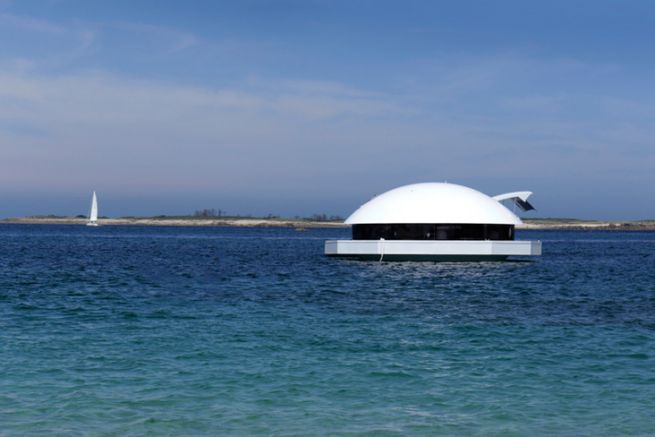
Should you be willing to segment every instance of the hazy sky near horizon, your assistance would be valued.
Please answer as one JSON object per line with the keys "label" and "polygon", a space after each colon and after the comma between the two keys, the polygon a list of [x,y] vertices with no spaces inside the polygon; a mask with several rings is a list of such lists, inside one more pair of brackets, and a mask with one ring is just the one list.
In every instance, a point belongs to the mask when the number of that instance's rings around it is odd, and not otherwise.
{"label": "hazy sky near horizon", "polygon": [[186,214],[198,209],[219,208],[230,213],[300,215],[319,213],[346,215],[375,194],[406,183],[445,180],[470,186],[491,195],[516,190],[534,190],[535,216],[623,219],[655,218],[655,3],[650,1],[393,1],[248,1],[74,0],[0,1],[0,216],[86,213],[92,189],[99,192],[101,215]]}

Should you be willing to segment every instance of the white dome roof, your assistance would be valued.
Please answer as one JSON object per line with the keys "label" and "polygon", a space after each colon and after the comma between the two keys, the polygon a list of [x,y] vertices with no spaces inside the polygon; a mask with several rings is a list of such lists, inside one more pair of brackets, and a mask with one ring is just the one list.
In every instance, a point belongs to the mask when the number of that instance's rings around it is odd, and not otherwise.
{"label": "white dome roof", "polygon": [[518,225],[522,224],[520,218],[514,214],[498,201],[476,190],[461,185],[446,183],[418,183],[393,189],[375,197],[363,205],[345,220],[346,224],[363,224],[420,223],[483,224],[499,224]]}

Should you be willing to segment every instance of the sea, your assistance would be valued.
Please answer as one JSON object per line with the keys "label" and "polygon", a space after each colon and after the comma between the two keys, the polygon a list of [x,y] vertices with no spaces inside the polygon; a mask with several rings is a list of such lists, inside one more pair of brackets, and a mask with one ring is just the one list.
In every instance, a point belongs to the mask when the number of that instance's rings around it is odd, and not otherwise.
{"label": "sea", "polygon": [[543,256],[506,262],[444,263],[422,262],[370,262],[323,257],[324,240],[349,237],[348,229],[306,229],[269,228],[14,225],[0,224],[0,436],[27,435],[496,435],[655,435],[655,232],[518,231],[517,238],[543,241]]}

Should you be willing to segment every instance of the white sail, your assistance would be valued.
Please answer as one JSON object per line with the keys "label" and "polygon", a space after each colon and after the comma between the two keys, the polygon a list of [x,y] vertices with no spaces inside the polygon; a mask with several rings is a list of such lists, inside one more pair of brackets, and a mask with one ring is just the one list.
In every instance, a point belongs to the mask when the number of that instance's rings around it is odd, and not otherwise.
{"label": "white sail", "polygon": [[96,192],[94,191],[93,193],[91,207],[89,215],[89,220],[87,224],[92,226],[97,225],[98,213],[98,208]]}

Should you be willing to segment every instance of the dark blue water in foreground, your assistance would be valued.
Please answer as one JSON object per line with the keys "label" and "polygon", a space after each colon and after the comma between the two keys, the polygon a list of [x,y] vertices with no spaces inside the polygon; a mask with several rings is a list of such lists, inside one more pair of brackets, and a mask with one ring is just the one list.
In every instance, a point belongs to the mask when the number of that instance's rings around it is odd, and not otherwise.
{"label": "dark blue water in foreground", "polygon": [[544,240],[544,255],[533,262],[479,263],[379,263],[329,259],[322,256],[324,239],[347,236],[347,230],[323,230],[103,227],[0,225],[0,434],[74,433],[157,434],[306,434],[341,433],[526,435],[541,434],[606,435],[655,433],[655,233],[584,232],[519,232],[519,238]]}

